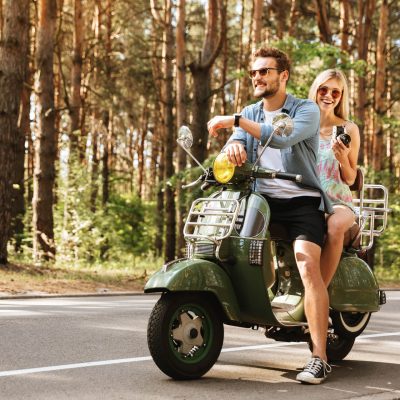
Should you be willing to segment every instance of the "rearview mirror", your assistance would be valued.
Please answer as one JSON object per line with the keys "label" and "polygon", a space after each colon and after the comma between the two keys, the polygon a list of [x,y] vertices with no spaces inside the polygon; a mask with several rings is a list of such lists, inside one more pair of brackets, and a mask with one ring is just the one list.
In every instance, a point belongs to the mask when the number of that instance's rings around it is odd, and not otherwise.
{"label": "rearview mirror", "polygon": [[288,136],[292,133],[294,124],[292,119],[288,114],[284,113],[278,113],[273,119],[272,124],[274,128],[274,129],[273,133],[280,136]]}
{"label": "rearview mirror", "polygon": [[179,128],[177,142],[186,150],[190,149],[192,147],[193,143],[193,136],[191,131],[189,127],[183,125]]}

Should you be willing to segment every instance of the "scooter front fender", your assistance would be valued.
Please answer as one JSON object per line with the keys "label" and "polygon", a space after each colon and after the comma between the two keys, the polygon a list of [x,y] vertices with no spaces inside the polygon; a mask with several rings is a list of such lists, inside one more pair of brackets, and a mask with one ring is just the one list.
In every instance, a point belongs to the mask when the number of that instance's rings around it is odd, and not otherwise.
{"label": "scooter front fender", "polygon": [[226,315],[227,319],[237,322],[241,322],[239,307],[231,281],[225,271],[218,265],[210,261],[202,259],[180,259],[167,264],[159,271],[152,276],[146,284],[144,290],[145,293],[172,291],[202,291],[213,293],[219,301]]}
{"label": "scooter front fender", "polygon": [[329,287],[330,303],[331,308],[338,311],[373,312],[379,310],[379,285],[373,273],[369,267],[365,262],[354,255],[342,257],[334,277]]}

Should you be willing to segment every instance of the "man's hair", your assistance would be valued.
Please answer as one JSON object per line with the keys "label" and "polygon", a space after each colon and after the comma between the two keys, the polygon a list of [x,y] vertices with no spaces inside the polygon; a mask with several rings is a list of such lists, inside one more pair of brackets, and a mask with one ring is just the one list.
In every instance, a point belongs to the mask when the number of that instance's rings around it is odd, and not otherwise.
{"label": "man's hair", "polygon": [[252,60],[255,61],[255,59],[260,58],[270,57],[275,59],[277,64],[277,68],[278,68],[280,72],[287,70],[290,76],[291,63],[289,58],[286,53],[276,48],[268,47],[262,47],[255,50],[252,55]]}

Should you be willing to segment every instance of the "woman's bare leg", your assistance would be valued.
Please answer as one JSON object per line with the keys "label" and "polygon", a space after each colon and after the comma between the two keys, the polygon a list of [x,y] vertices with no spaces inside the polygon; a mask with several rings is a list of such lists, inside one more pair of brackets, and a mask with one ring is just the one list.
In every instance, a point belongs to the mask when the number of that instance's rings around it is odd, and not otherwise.
{"label": "woman's bare leg", "polygon": [[343,247],[343,243],[345,232],[351,227],[355,220],[355,214],[347,207],[338,205],[334,207],[335,213],[329,216],[327,220],[327,235],[326,240],[322,249],[321,258],[321,275],[327,287],[332,279],[335,273],[340,260]]}

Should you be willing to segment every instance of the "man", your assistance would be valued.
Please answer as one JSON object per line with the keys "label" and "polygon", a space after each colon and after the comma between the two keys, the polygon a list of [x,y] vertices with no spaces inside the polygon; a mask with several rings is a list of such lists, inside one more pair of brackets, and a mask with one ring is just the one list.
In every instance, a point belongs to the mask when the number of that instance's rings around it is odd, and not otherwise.
{"label": "man", "polygon": [[263,99],[255,104],[245,107],[241,114],[230,116],[216,116],[208,122],[208,131],[213,137],[218,135],[218,129],[236,127],[224,150],[232,164],[240,166],[247,160],[254,162],[260,153],[262,144],[266,142],[273,132],[272,120],[275,115],[281,112],[289,113],[295,125],[292,134],[288,136],[274,136],[259,162],[262,167],[303,175],[302,184],[278,179],[271,180],[261,179],[257,181],[257,188],[268,200],[271,210],[271,221],[285,224],[293,243],[296,260],[305,290],[305,310],[313,347],[312,358],[297,376],[297,380],[307,383],[318,384],[325,380],[331,369],[327,362],[326,343],[328,324],[328,293],[321,276],[320,265],[320,258],[325,228],[324,213],[333,213],[328,199],[321,189],[316,170],[316,163],[319,139],[319,107],[309,100],[300,100],[285,92],[290,73],[290,62],[286,54],[275,48],[260,48],[253,55],[252,67],[250,74],[254,90],[254,96]]}

